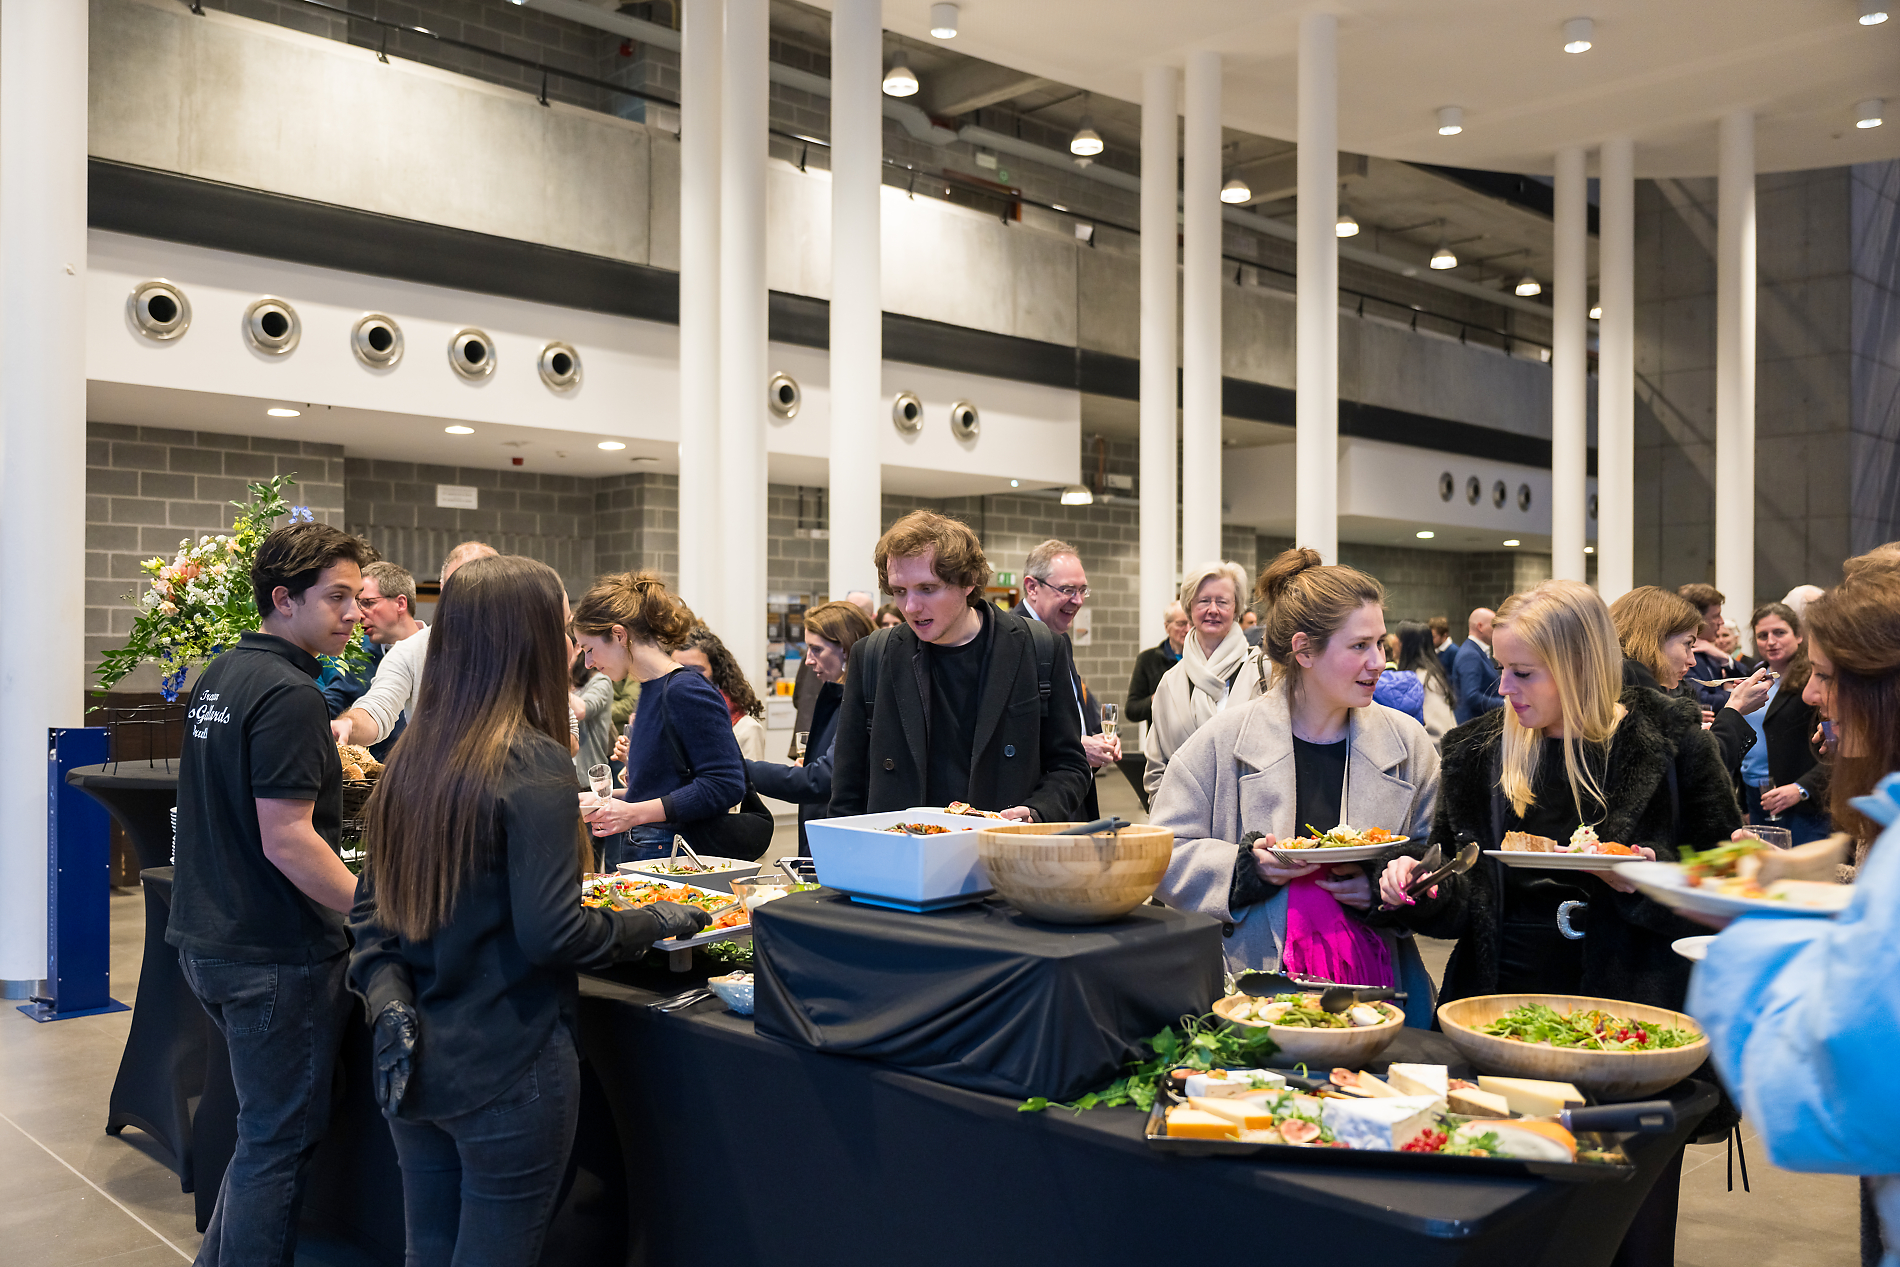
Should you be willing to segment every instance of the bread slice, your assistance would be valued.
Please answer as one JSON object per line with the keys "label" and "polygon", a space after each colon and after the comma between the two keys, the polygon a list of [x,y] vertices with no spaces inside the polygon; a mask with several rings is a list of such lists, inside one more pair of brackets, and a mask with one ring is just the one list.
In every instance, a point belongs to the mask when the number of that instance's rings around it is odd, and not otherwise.
{"label": "bread slice", "polygon": [[1501,845],[1502,850],[1548,853],[1557,852],[1558,842],[1553,839],[1519,831],[1506,832]]}
{"label": "bread slice", "polygon": [[1785,850],[1770,850],[1753,856],[1760,860],[1755,880],[1764,887],[1777,880],[1802,880],[1828,883],[1834,881],[1837,866],[1848,858],[1851,839],[1846,833],[1836,833],[1828,838]]}

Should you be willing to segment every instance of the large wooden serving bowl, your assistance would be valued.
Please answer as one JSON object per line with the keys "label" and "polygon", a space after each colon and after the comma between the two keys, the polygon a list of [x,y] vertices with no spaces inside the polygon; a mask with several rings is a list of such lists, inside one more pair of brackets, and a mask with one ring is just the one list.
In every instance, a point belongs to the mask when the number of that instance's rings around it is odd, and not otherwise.
{"label": "large wooden serving bowl", "polygon": [[1563,1014],[1599,1009],[1615,1016],[1702,1032],[1692,1017],[1671,1010],[1629,1002],[1584,996],[1514,994],[1470,997],[1441,1005],[1437,1012],[1444,1034],[1479,1072],[1568,1082],[1605,1100],[1643,1099],[1690,1076],[1711,1054],[1706,1035],[1686,1047],[1651,1051],[1611,1052],[1561,1048],[1480,1034],[1476,1028],[1526,1004],[1544,1004]]}
{"label": "large wooden serving bowl", "polygon": [[1214,1003],[1212,1010],[1231,1024],[1267,1029],[1281,1056],[1289,1062],[1304,1062],[1319,1068],[1362,1068],[1381,1053],[1396,1037],[1404,1025],[1404,1013],[1391,1003],[1373,1003],[1387,1018],[1379,1025],[1331,1029],[1273,1025],[1253,1020],[1237,1020],[1230,1013],[1242,996],[1228,995]]}
{"label": "large wooden serving bowl", "polygon": [[1023,913],[1044,921],[1072,924],[1104,923],[1121,917],[1152,896],[1172,857],[1173,831],[1149,826],[1130,826],[1115,834],[1067,837],[1052,835],[1074,824],[1058,823],[1008,823],[987,827],[978,835],[978,853],[996,892]]}

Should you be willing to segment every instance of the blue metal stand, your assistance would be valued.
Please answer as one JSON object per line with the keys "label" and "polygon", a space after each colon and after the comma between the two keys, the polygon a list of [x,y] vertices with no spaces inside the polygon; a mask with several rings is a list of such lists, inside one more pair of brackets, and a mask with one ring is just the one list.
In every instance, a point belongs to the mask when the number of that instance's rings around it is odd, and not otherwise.
{"label": "blue metal stand", "polygon": [[109,996],[109,820],[106,810],[90,796],[65,782],[68,770],[108,760],[108,730],[103,727],[49,729],[48,762],[48,994],[18,1007],[19,1011],[40,1022],[130,1010]]}

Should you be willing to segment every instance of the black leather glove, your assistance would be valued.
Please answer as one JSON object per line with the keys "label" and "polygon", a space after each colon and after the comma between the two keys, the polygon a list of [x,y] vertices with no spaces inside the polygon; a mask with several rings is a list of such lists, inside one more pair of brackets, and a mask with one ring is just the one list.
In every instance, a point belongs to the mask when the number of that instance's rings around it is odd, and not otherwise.
{"label": "black leather glove", "polygon": [[411,1006],[403,1001],[392,1001],[384,1005],[376,1017],[373,1030],[373,1076],[376,1101],[386,1116],[396,1116],[412,1073],[414,1052],[419,1038],[419,1018]]}
{"label": "black leather glove", "polygon": [[643,908],[653,914],[656,922],[653,940],[661,940],[674,937],[691,937],[712,923],[712,916],[706,911],[697,907],[673,902],[654,902]]}
{"label": "black leather glove", "polygon": [[653,942],[676,936],[690,936],[710,924],[712,918],[705,910],[672,902],[655,902],[635,909],[610,912],[613,922],[612,939],[596,957],[580,966],[599,967],[633,958],[643,953]]}

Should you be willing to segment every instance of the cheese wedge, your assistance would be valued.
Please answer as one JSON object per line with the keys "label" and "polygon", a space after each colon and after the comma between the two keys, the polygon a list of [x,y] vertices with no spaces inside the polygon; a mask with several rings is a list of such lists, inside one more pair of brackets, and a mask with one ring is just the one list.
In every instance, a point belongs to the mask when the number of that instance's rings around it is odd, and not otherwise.
{"label": "cheese wedge", "polygon": [[1505,1097],[1494,1092],[1477,1089],[1451,1090],[1448,1095],[1448,1104],[1450,1112],[1474,1118],[1499,1119],[1510,1117],[1510,1105]]}
{"label": "cheese wedge", "polygon": [[1443,1099],[1448,1098],[1448,1068],[1443,1065],[1396,1063],[1389,1065],[1386,1079],[1391,1086],[1407,1095],[1428,1095]]}
{"label": "cheese wedge", "polygon": [[1166,1134],[1174,1138],[1203,1139],[1237,1139],[1240,1127],[1235,1121],[1189,1107],[1174,1106],[1168,1109],[1166,1117]]}
{"label": "cheese wedge", "polygon": [[1353,1149],[1396,1151],[1425,1131],[1435,1127],[1438,1101],[1431,1097],[1401,1097],[1361,1100],[1330,1097],[1323,1101],[1322,1123],[1333,1132],[1335,1139]]}
{"label": "cheese wedge", "polygon": [[1266,1070],[1246,1069],[1242,1070],[1216,1070],[1190,1075],[1185,1081],[1185,1091],[1188,1098],[1199,1097],[1218,1098],[1243,1096],[1283,1088],[1286,1082],[1282,1075]]}
{"label": "cheese wedge", "polygon": [[1389,1084],[1366,1072],[1337,1068],[1332,1071],[1331,1082],[1343,1092],[1369,1098],[1389,1098],[1404,1094]]}
{"label": "cheese wedge", "polygon": [[1478,1081],[1480,1089],[1502,1096],[1512,1112],[1528,1117],[1554,1116],[1570,1104],[1582,1105],[1585,1097],[1571,1084],[1558,1082],[1486,1075],[1480,1075]]}
{"label": "cheese wedge", "polygon": [[1576,1141],[1571,1132],[1556,1123],[1530,1120],[1504,1120],[1466,1123],[1456,1134],[1466,1137],[1490,1133],[1497,1139],[1497,1155],[1528,1160],[1574,1162],[1576,1154]]}
{"label": "cheese wedge", "polygon": [[1263,1130],[1271,1127],[1275,1120],[1274,1115],[1263,1107],[1249,1102],[1230,1098],[1191,1097],[1187,1100],[1190,1108],[1232,1122],[1244,1130]]}

